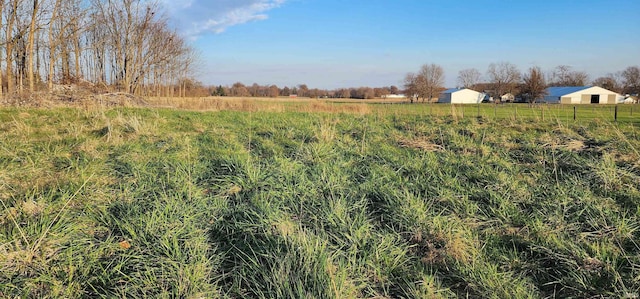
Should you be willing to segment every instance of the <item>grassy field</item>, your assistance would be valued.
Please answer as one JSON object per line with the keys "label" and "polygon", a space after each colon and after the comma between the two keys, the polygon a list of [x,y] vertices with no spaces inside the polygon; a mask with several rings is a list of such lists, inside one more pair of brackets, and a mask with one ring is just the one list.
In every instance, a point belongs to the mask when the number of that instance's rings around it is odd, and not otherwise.
{"label": "grassy field", "polygon": [[185,109],[147,108],[71,108],[37,109],[0,108],[0,297],[49,298],[112,297],[143,298],[480,298],[564,298],[639,297],[640,288],[640,111],[631,112],[631,106],[620,106],[618,123],[613,122],[612,107],[578,107],[578,119],[573,121],[573,107],[486,105],[474,106],[376,104],[288,101],[274,103],[243,100],[193,99],[170,103],[157,99],[151,104]]}
{"label": "grassy field", "polygon": [[396,114],[400,115],[413,114],[441,117],[450,117],[456,120],[472,117],[479,117],[495,120],[526,120],[538,122],[554,122],[561,121],[567,124],[585,121],[590,122],[594,120],[609,122],[634,123],[640,125],[640,105],[604,105],[579,105],[537,104],[531,108],[528,104],[491,104],[459,105],[418,103],[410,104],[404,99],[375,99],[367,100],[351,99],[263,98],[211,97],[204,98],[151,98],[147,100],[151,106],[155,107],[197,111],[294,112],[339,112],[361,114]]}

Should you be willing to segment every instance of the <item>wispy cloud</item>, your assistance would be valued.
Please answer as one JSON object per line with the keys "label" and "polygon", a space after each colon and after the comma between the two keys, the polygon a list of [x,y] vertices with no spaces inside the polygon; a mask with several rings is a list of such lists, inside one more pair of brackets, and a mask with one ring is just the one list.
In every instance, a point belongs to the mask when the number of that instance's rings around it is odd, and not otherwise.
{"label": "wispy cloud", "polygon": [[288,0],[163,0],[164,4],[167,9],[170,16],[175,20],[182,31],[189,36],[196,37],[208,33],[213,33],[218,34],[223,32],[229,27],[242,24],[249,22],[264,20],[268,18],[267,12],[284,4]]}

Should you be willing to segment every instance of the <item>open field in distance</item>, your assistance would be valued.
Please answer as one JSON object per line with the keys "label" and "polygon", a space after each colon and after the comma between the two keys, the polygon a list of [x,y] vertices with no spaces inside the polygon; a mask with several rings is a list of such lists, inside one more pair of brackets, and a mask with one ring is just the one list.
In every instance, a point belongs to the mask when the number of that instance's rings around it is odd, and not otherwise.
{"label": "open field in distance", "polygon": [[105,108],[98,105],[75,108],[0,108],[0,297],[317,298],[548,298],[637,297],[640,293],[640,147],[639,113],[621,105],[617,124],[613,122],[612,107],[579,107],[579,120],[572,120],[573,108],[557,106],[489,105],[471,106],[340,103],[314,100],[256,101],[204,98],[167,101],[148,99],[148,108]]}
{"label": "open field in distance", "polygon": [[[287,97],[273,98],[206,97],[202,98],[152,98],[146,99],[150,106],[160,108],[171,108],[194,111],[239,111],[256,112],[260,111],[277,112],[321,112],[390,115],[405,115],[412,114],[439,117],[450,117],[457,121],[466,118],[481,117],[486,119],[525,120],[540,122],[556,122],[561,121],[565,123],[597,120],[607,122],[635,123],[640,125],[640,105],[629,104],[609,105],[572,105],[550,104],[537,104],[531,107],[527,104],[488,104],[490,103],[457,105],[433,103],[415,103],[411,104],[405,99],[372,99],[368,100],[348,99],[320,99],[298,98],[292,99]],[[574,122],[574,107],[576,118]]]}

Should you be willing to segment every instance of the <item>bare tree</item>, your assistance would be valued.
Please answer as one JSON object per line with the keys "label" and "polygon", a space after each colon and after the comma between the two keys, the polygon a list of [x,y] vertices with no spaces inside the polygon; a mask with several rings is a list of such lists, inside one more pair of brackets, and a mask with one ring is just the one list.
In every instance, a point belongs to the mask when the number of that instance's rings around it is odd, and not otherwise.
{"label": "bare tree", "polygon": [[[60,76],[63,83],[71,83],[72,79],[70,61],[70,42],[77,41],[80,39],[72,37],[80,34],[81,26],[73,25],[79,23],[78,19],[83,17],[83,10],[79,8],[79,3],[75,0],[56,0],[53,4],[49,17],[47,34],[48,44],[48,57],[47,84],[50,91],[53,89],[53,85],[56,75],[56,69],[61,70],[62,76]],[[76,49],[76,58],[82,54]],[[79,67],[79,59],[76,59],[76,67]],[[76,76],[78,71],[76,69]]]}
{"label": "bare tree", "polygon": [[107,33],[105,37],[110,48],[111,56],[113,60],[112,67],[115,80],[122,90],[129,92],[134,92],[136,87],[134,81],[139,80],[142,72],[141,66],[144,66],[144,59],[148,59],[147,53],[146,43],[149,37],[154,37],[150,33],[157,12],[156,8],[152,3],[142,2],[139,0],[115,0],[117,1],[94,0],[93,4],[95,8],[97,21],[105,28]]}
{"label": "bare tree", "polygon": [[[169,28],[167,19],[161,12],[157,2],[141,0],[92,0],[92,14],[93,26],[88,39],[94,43],[91,49],[94,56],[95,65],[103,72],[110,70],[109,74],[101,76],[101,79],[110,78],[111,84],[126,92],[138,93],[149,89],[144,87],[151,82],[157,94],[165,93],[168,97],[177,91],[180,95],[185,95],[187,78],[195,64],[196,56],[183,38]],[[171,87],[171,85],[177,86],[177,90]]]}
{"label": "bare tree", "polygon": [[418,90],[420,95],[422,96],[424,103],[425,97],[430,103],[433,98],[437,98],[438,95],[443,88],[444,82],[444,71],[442,67],[438,65],[431,63],[433,64],[426,64],[422,66],[418,74],[419,77],[422,77],[422,80],[419,80]]}
{"label": "bare tree", "polygon": [[[196,52],[190,49],[186,50],[179,50],[183,52],[178,56],[179,60],[178,67],[178,75],[183,83],[180,87],[180,96],[186,97],[187,87],[184,83],[191,81],[189,78],[189,73],[191,70],[192,66],[198,58]],[[144,74],[148,72],[147,69],[148,67],[147,62],[143,61],[145,63],[140,66],[141,70],[138,76],[134,82],[134,93],[140,85],[144,85]]]}
{"label": "bare tree", "polygon": [[526,98],[531,106],[535,101],[543,98],[547,94],[546,89],[547,85],[545,81],[544,75],[539,67],[533,67],[529,69],[528,73],[523,74],[523,82],[521,93]]}
{"label": "bare tree", "polygon": [[610,73],[603,77],[600,77],[596,79],[591,83],[596,86],[597,86],[616,92],[620,93],[623,92],[623,85],[621,81],[622,74],[623,73],[620,72],[616,73]]}
{"label": "bare tree", "polygon": [[280,90],[280,95],[285,96],[289,96],[291,95],[291,91],[289,87],[287,86],[286,86]]}
{"label": "bare tree", "polygon": [[80,62],[83,49],[81,41],[81,35],[84,31],[85,24],[82,24],[81,21],[84,21],[84,9],[81,8],[79,3],[75,0],[69,0],[69,6],[73,12],[70,18],[69,17],[71,26],[70,25],[69,40],[70,46],[73,50],[74,56],[74,80],[82,80],[83,76],[81,70],[81,64]]}
{"label": "bare tree", "polygon": [[336,93],[336,96],[340,98],[349,98],[351,97],[351,93],[350,90],[346,88],[341,88],[343,89],[339,89]]}
{"label": "bare tree", "polygon": [[458,79],[458,83],[460,87],[461,86],[465,88],[473,88],[480,80],[481,74],[478,70],[474,68],[469,68],[471,69],[466,69],[459,71]]}
{"label": "bare tree", "polygon": [[[2,67],[2,51],[0,47],[0,97],[3,97],[4,93],[3,92],[3,79],[1,65]],[[4,9],[5,5],[5,1],[4,0],[0,0],[0,28],[2,28],[3,22]],[[6,38],[4,43],[0,43],[0,46],[6,46]]]}
{"label": "bare tree", "polygon": [[551,79],[550,86],[585,86],[588,81],[588,75],[586,72],[578,71],[573,71],[571,66],[563,65],[558,65],[554,70],[551,75]]}
{"label": "bare tree", "polygon": [[246,97],[251,96],[251,95],[249,91],[244,84],[240,83],[241,82],[235,82],[229,90],[230,96],[239,97]]}
{"label": "bare tree", "polygon": [[444,71],[441,66],[434,64],[424,64],[418,73],[408,73],[405,77],[404,81],[405,91],[411,102],[422,99],[422,103],[426,100],[430,101],[443,89],[444,79]]}
{"label": "bare tree", "polygon": [[357,88],[352,88],[351,91],[351,98],[362,99],[370,99],[375,97],[374,91],[372,88],[368,87],[361,87]]}
{"label": "bare tree", "polygon": [[299,84],[297,88],[297,95],[300,97],[305,97],[309,96],[309,89],[307,85],[305,84]]}
{"label": "bare tree", "polygon": [[250,87],[248,87],[249,92],[251,96],[252,97],[256,97],[260,96],[259,91],[260,93],[260,87],[257,83],[253,83]]}
{"label": "bare tree", "polygon": [[269,87],[269,97],[275,98],[279,96],[279,89],[276,85],[272,85],[270,86]]}
{"label": "bare tree", "polygon": [[382,98],[387,96],[387,95],[391,94],[390,90],[391,89],[387,87],[383,87],[381,88],[374,88],[374,97],[378,98]]}
{"label": "bare tree", "polygon": [[640,93],[640,67],[636,66],[631,66],[622,71],[621,75],[623,79],[624,88],[623,92],[629,94],[636,94]]}
{"label": "bare tree", "polygon": [[419,93],[418,88],[420,77],[414,73],[407,73],[404,79],[404,83],[405,93],[408,98],[409,98],[411,103],[412,103],[420,96]]}
{"label": "bare tree", "polygon": [[59,44],[55,41],[62,41],[62,39],[54,39],[54,25],[58,19],[58,15],[59,9],[61,5],[61,0],[56,0],[53,5],[52,10],[51,17],[49,21],[48,35],[49,51],[49,60],[47,77],[47,81],[49,92],[53,91],[54,72],[56,52],[56,48]]}
{"label": "bare tree", "polygon": [[27,66],[28,68],[27,73],[29,84],[29,91],[34,93],[35,89],[34,74],[33,68],[34,66],[34,58],[35,54],[34,52],[35,36],[37,28],[36,24],[41,1],[37,0],[33,0],[33,4],[31,16],[31,22],[29,28],[28,45],[26,51],[27,59]]}
{"label": "bare tree", "polygon": [[318,98],[322,95],[322,91],[316,88],[315,88],[308,90],[308,97],[311,98]]}
{"label": "bare tree", "polygon": [[[99,85],[106,85],[108,76],[107,70],[108,60],[107,31],[104,26],[98,26],[102,23],[101,19],[102,15],[93,7],[88,19],[93,20],[90,25],[90,29],[86,31],[86,35],[85,37],[89,44],[88,46],[90,59],[91,63],[90,64],[93,70],[93,76],[92,80]],[[156,71],[154,74],[154,83],[158,83],[161,79]]]}
{"label": "bare tree", "polygon": [[[5,71],[0,73],[0,86],[7,84],[6,93],[13,94],[17,90],[36,91],[41,78],[46,78],[48,89],[53,90],[54,82],[71,83],[86,79],[91,82],[133,93],[144,92],[149,95],[152,91],[174,93],[176,85],[183,96],[186,92],[187,77],[192,76],[196,57],[182,36],[171,30],[158,2],[153,0],[4,0],[0,2],[0,61]],[[191,89],[198,89],[197,84],[192,84]],[[5,91],[0,88],[0,97]]]}
{"label": "bare tree", "polygon": [[7,91],[10,95],[14,92],[15,86],[15,75],[13,70],[14,62],[14,50],[16,46],[17,35],[14,31],[16,21],[18,14],[18,9],[20,0],[10,0],[7,13],[7,23],[5,27],[5,37],[6,43],[5,48],[6,62],[7,84]]}
{"label": "bare tree", "polygon": [[502,62],[498,63],[492,63],[489,65],[487,73],[489,81],[493,84],[493,89],[491,93],[495,99],[499,99],[507,93],[513,93],[516,85],[520,80],[520,73],[518,69],[515,65],[508,62]]}

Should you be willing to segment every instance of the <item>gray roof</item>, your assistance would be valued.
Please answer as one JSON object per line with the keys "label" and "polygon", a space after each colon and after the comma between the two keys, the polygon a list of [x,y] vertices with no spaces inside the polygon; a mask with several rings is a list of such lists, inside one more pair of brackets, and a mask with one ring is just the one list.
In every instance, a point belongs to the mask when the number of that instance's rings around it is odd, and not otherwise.
{"label": "gray roof", "polygon": [[590,86],[562,86],[558,87],[551,87],[547,88],[547,96],[556,97],[561,97],[565,95],[580,91],[592,87]]}
{"label": "gray roof", "polygon": [[453,93],[464,89],[462,88],[450,88],[452,89],[448,89],[442,92],[443,93]]}

